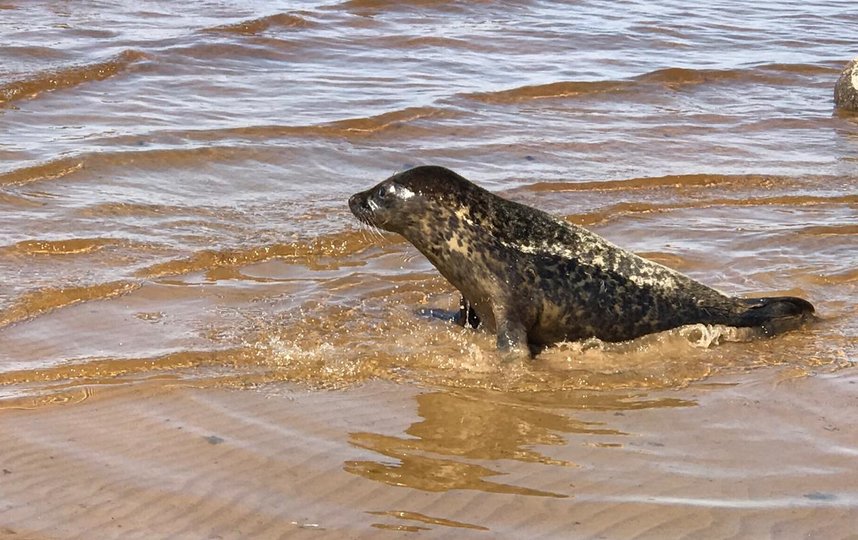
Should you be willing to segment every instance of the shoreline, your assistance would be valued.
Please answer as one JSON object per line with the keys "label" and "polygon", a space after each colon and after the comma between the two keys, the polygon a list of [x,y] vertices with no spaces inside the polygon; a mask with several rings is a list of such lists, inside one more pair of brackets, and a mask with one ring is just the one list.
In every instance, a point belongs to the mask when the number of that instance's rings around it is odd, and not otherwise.
{"label": "shoreline", "polygon": [[343,390],[311,390],[288,384],[270,384],[251,391],[148,382],[96,389],[82,402],[1,411],[0,474],[0,538],[275,538],[381,538],[414,531],[430,537],[480,538],[557,537],[563,532],[581,537],[638,538],[758,536],[847,538],[858,526],[858,472],[853,466],[858,450],[858,433],[850,428],[858,407],[858,367],[804,376],[786,366],[709,379],[684,389],[637,393],[638,397],[599,408],[564,407],[562,397],[523,393],[473,393],[376,381]]}

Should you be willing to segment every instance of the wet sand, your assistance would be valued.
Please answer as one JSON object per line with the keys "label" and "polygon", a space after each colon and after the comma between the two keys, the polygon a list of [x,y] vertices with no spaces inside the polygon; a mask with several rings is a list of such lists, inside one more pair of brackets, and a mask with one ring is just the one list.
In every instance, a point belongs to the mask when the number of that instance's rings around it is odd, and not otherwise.
{"label": "wet sand", "polygon": [[858,433],[853,424],[858,405],[858,371],[854,368],[809,374],[783,368],[712,379],[686,389],[624,395],[577,397],[535,393],[518,395],[441,390],[373,382],[349,390],[315,391],[281,383],[254,390],[202,389],[164,381],[81,390],[79,402],[29,409],[6,409],[0,415],[0,492],[1,538],[396,538],[410,531],[432,538],[855,538],[858,527]]}

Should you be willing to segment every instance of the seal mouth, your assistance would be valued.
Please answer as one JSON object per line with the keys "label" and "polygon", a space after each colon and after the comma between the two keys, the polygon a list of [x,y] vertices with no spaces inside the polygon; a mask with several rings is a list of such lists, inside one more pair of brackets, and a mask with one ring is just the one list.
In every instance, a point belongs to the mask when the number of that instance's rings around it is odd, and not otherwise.
{"label": "seal mouth", "polygon": [[361,222],[372,227],[377,227],[373,219],[373,213],[368,204],[366,195],[362,193],[358,193],[349,197],[349,207],[354,216]]}

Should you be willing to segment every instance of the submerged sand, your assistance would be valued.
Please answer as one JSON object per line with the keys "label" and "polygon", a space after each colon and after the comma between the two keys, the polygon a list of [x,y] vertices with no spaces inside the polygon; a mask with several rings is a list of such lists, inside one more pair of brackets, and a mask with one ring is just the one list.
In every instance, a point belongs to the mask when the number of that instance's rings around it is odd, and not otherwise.
{"label": "submerged sand", "polygon": [[81,389],[77,403],[0,410],[0,539],[82,538],[395,538],[415,533],[424,538],[858,538],[858,429],[858,367],[809,374],[782,367],[717,377],[684,389],[648,392],[571,394],[454,390],[378,381],[347,389],[322,391],[280,382],[253,389],[201,388],[161,381]]}

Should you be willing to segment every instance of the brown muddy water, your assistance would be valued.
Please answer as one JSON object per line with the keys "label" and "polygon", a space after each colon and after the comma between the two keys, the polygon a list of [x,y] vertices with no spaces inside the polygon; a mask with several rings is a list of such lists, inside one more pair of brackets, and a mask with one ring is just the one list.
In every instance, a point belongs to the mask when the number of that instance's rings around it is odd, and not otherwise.
{"label": "brown muddy water", "polygon": [[[49,409],[69,421],[81,401],[109,390],[119,392],[123,406],[173,387],[196,387],[167,402],[183,415],[218,395],[214,415],[245,406],[235,428],[296,422],[311,454],[315,422],[343,425],[329,437],[344,446],[328,470],[374,487],[348,492],[408,502],[411,508],[368,508],[327,532],[357,536],[450,533],[485,537],[559,536],[564,522],[504,522],[508,501],[550,500],[552,517],[580,505],[637,506],[614,523],[593,509],[581,537],[675,537],[697,530],[721,537],[827,531],[827,537],[845,537],[858,512],[858,483],[828,484],[835,477],[856,478],[855,365],[858,346],[858,116],[833,111],[833,83],[858,44],[858,9],[853,2],[718,2],[695,8],[683,2],[386,2],[381,0],[264,2],[69,2],[0,0],[0,405],[13,433],[32,423],[16,409]],[[734,295],[797,295],[813,301],[821,321],[771,340],[754,340],[727,328],[691,327],[622,344],[572,343],[550,348],[528,365],[501,370],[490,336],[420,317],[419,308],[454,308],[458,296],[426,260],[401,238],[364,231],[348,211],[346,198],[395,172],[419,164],[441,164],[502,195],[568,218],[619,244]],[[760,458],[785,447],[797,432],[810,441],[808,418],[853,418],[789,455],[783,469],[766,469],[766,459],[738,459],[745,450],[734,447],[731,459],[712,469],[706,452],[723,442],[698,425],[708,417],[701,392],[729,413],[739,441],[769,441],[748,451]],[[107,527],[66,515],[53,526],[24,513],[3,519],[0,523],[42,537],[71,537]],[[263,394],[265,407],[294,391],[307,403],[307,415],[255,417],[251,405]],[[68,457],[83,452],[91,464],[114,457],[116,449],[48,443],[31,433],[28,444]],[[644,470],[667,472],[688,490],[657,493],[621,478]],[[416,510],[421,494],[441,494],[483,509],[474,516],[441,505],[431,517]],[[164,413],[156,406],[107,419],[130,431]],[[591,476],[591,484],[559,481],[574,461],[593,475],[609,462],[617,475]],[[706,489],[700,480],[735,486],[734,479],[771,481],[770,491]],[[19,510],[39,497],[36,480],[0,501]],[[126,458],[126,475],[153,474],[167,485],[171,473]],[[298,534],[325,528],[298,514],[282,521]],[[200,537],[209,508],[199,521],[157,531]],[[683,522],[688,508],[712,511],[710,527]],[[322,498],[295,511],[310,514],[348,505]],[[648,503],[675,513],[638,528]],[[647,417],[651,431],[616,417],[646,410]],[[653,442],[643,453],[628,452],[647,431]],[[179,499],[193,488],[181,482],[163,488]],[[740,515],[736,527],[725,532],[711,525]],[[148,440],[179,444],[152,426]],[[748,415],[734,404],[744,399],[763,408]],[[545,445],[571,448],[564,457],[536,449]],[[541,474],[516,476],[520,465],[543,468]],[[796,395],[784,394],[782,382],[797,377]],[[228,520],[218,534],[243,538]],[[235,475],[266,474],[235,465]],[[392,399],[403,416],[383,410]],[[249,536],[273,537],[274,526]],[[798,466],[821,459],[818,471]],[[692,444],[693,456],[675,450]]]}

